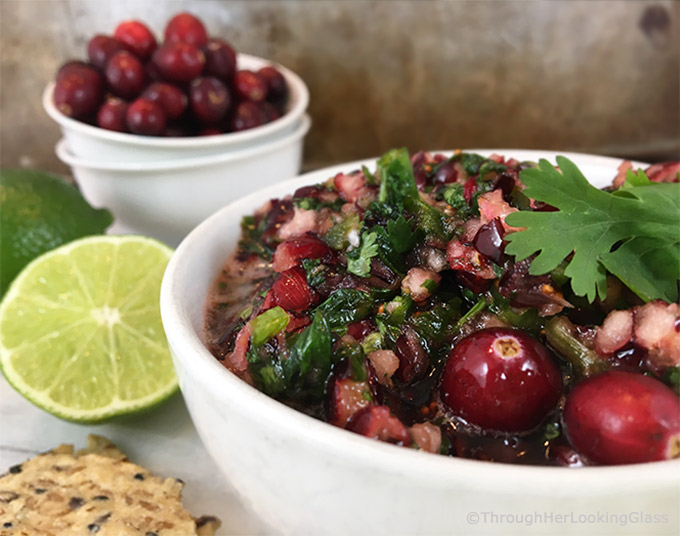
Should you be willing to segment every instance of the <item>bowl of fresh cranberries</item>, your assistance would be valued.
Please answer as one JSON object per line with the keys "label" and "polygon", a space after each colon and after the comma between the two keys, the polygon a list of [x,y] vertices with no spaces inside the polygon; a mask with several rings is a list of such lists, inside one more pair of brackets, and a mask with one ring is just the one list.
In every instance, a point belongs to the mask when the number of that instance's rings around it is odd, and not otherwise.
{"label": "bowl of fresh cranberries", "polygon": [[111,35],[97,34],[88,41],[86,60],[71,60],[62,65],[43,93],[43,105],[49,116],[59,124],[71,152],[75,156],[101,162],[143,162],[164,161],[218,154],[282,138],[296,130],[302,122],[310,98],[307,87],[298,75],[281,65],[263,58],[237,52],[229,42],[218,36],[209,35],[202,21],[191,13],[179,13],[168,21],[161,40],[143,22],[135,20],[122,21]]}
{"label": "bowl of fresh cranberries", "polygon": [[[225,477],[274,534],[523,534],[536,527],[539,533],[668,534],[677,527],[680,496],[680,307],[677,302],[677,273],[663,272],[676,256],[678,162],[649,165],[590,155],[511,150],[484,150],[410,154],[404,149],[390,151],[378,160],[354,162],[310,173],[248,195],[222,209],[196,227],[177,248],[165,272],[161,292],[161,314],[184,398],[201,439]],[[579,258],[571,249],[594,248],[615,228],[613,251],[626,255],[624,230],[632,228],[638,241],[644,232],[627,214],[646,210],[645,225],[654,221],[654,280],[634,277],[651,269],[635,251],[621,266],[608,263],[600,297],[579,289],[604,270],[597,259]],[[522,255],[513,236],[533,237]],[[606,227],[595,239],[583,237],[602,221]],[[535,258],[550,265],[532,269]],[[568,268],[574,260],[581,263],[577,272]],[[556,247],[561,254],[546,261]]]}

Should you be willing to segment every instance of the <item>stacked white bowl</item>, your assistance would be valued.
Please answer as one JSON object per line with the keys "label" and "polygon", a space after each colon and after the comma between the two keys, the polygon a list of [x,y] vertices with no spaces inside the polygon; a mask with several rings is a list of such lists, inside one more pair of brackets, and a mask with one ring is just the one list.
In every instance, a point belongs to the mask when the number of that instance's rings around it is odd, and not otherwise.
{"label": "stacked white bowl", "polygon": [[287,111],[277,120],[249,130],[210,136],[188,137],[152,137],[109,131],[70,118],[57,111],[52,99],[54,83],[48,85],[43,94],[43,105],[49,116],[60,125],[63,136],[55,148],[58,158],[71,167],[74,177],[86,199],[95,206],[108,208],[114,214],[115,222],[110,232],[144,234],[176,246],[192,228],[221,207],[253,191],[297,175],[301,167],[304,137],[311,126],[311,119],[305,114],[309,101],[308,89],[300,77],[283,66],[255,56],[238,54],[238,68],[255,70],[268,65],[276,67],[285,77],[290,93]]}

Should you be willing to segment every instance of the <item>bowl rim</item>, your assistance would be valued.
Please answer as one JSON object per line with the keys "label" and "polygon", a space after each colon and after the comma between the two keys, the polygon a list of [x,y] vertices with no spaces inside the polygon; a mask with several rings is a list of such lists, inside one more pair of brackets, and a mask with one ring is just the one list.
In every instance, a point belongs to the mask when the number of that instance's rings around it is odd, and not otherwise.
{"label": "bowl rim", "polygon": [[[638,490],[653,489],[663,485],[676,484],[680,481],[680,460],[613,466],[596,466],[577,469],[554,466],[523,465],[483,461],[430,454],[367,439],[301,413],[266,395],[237,377],[215,359],[192,326],[186,305],[180,302],[185,291],[181,286],[183,269],[197,250],[206,252],[217,228],[228,219],[240,218],[270,198],[293,192],[296,188],[321,182],[341,171],[349,172],[362,166],[375,164],[379,157],[340,164],[314,171],[259,190],[227,205],[206,219],[187,235],[173,254],[163,277],[160,300],[162,321],[176,361],[186,372],[179,372],[181,386],[183,373],[199,379],[206,390],[225,399],[238,400],[238,407],[246,407],[269,429],[284,429],[317,448],[325,450],[328,456],[339,456],[373,466],[390,473],[415,478],[443,490],[463,481],[468,488],[489,490],[491,484],[496,492],[516,492],[527,487],[530,481],[535,487],[534,492],[550,490],[557,496],[578,496],[586,487],[591,494],[634,484]],[[489,155],[493,153],[524,159],[547,158],[554,162],[556,154],[580,161],[576,165],[590,164],[611,166],[613,178],[622,159],[575,152],[501,149],[464,149],[464,151]],[[632,161],[634,166],[649,166],[644,163]],[[205,295],[199,307],[204,311]],[[451,151],[429,151],[446,154]]]}
{"label": "bowl rim", "polygon": [[67,138],[61,138],[55,146],[55,152],[60,160],[69,166],[101,171],[132,171],[141,173],[185,169],[232,162],[256,157],[264,153],[275,151],[285,146],[296,142],[305,136],[311,127],[312,121],[307,113],[301,119],[300,123],[295,130],[283,137],[279,138],[253,146],[249,146],[218,154],[171,160],[140,162],[102,162],[83,159],[75,155],[69,150]]}
{"label": "bowl rim", "polygon": [[309,90],[301,77],[291,70],[272,60],[244,53],[237,53],[237,67],[240,60],[274,66],[283,74],[289,84],[290,92],[289,109],[278,119],[260,126],[239,132],[224,133],[210,136],[165,137],[155,136],[145,136],[108,130],[88,124],[66,116],[54,106],[52,95],[56,82],[51,80],[42,92],[42,105],[47,114],[63,128],[68,129],[105,141],[115,142],[126,145],[143,146],[172,149],[177,148],[194,149],[236,145],[259,139],[275,133],[291,125],[304,114],[309,104]]}

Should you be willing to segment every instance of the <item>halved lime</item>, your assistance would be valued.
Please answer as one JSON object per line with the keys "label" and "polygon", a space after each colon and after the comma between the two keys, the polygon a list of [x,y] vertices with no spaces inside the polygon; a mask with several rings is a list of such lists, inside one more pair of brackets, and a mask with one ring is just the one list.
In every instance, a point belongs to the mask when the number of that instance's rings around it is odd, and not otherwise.
{"label": "halved lime", "polygon": [[75,422],[100,422],[114,416],[136,412],[154,405],[167,398],[177,389],[177,382],[160,317],[159,300],[161,280],[172,250],[159,242],[144,236],[92,236],[74,241],[42,255],[27,265],[12,283],[0,306],[0,368],[11,385],[34,404],[59,417]]}

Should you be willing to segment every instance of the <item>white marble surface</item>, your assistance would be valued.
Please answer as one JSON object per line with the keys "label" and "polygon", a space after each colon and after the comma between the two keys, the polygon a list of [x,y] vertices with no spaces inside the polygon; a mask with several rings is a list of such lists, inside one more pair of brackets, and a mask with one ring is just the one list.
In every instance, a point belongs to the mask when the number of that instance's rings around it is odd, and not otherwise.
{"label": "white marble surface", "polygon": [[75,444],[78,449],[85,446],[87,435],[93,433],[107,437],[123,450],[131,460],[159,475],[177,477],[187,482],[182,495],[186,508],[195,516],[206,514],[215,515],[222,520],[221,536],[265,534],[265,529],[242,505],[206,452],[196,432],[180,394],[148,414],[100,425],[82,425],[70,423],[54,417],[34,406],[13,390],[0,374],[0,474],[5,473],[9,467],[63,443]]}

